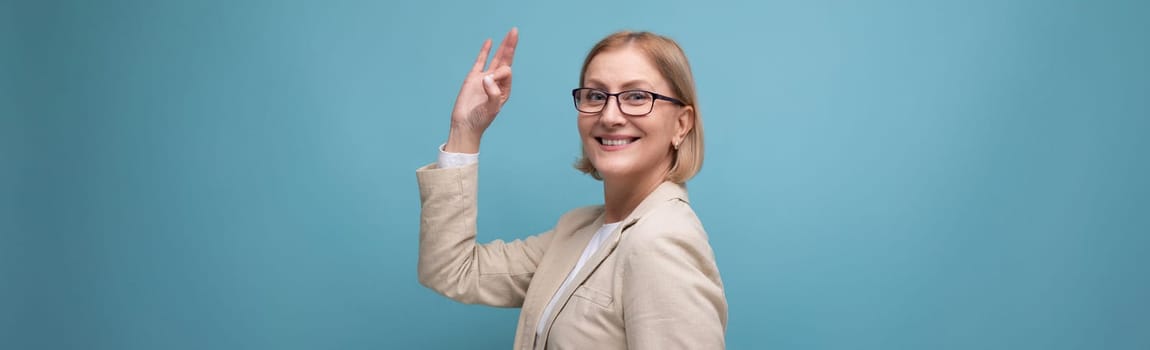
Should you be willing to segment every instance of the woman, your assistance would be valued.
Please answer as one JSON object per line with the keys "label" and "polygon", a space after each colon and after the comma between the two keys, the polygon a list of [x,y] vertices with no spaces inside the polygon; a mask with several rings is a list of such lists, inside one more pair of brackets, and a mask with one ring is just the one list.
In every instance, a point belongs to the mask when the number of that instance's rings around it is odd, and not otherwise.
{"label": "woman", "polygon": [[703,137],[692,75],[684,53],[674,41],[651,33],[617,32],[594,45],[583,64],[579,87],[573,91],[583,155],[575,167],[603,182],[605,204],[574,209],[562,216],[552,230],[521,240],[476,244],[477,155],[481,137],[511,94],[511,67],[519,32],[512,28],[484,70],[492,42],[486,41],[455,102],[449,138],[441,148],[439,162],[416,170],[422,199],[419,275],[421,284],[459,302],[521,308],[514,349],[723,349],[727,307],[720,276],[703,227],[689,205],[684,183],[700,169],[703,157]]}

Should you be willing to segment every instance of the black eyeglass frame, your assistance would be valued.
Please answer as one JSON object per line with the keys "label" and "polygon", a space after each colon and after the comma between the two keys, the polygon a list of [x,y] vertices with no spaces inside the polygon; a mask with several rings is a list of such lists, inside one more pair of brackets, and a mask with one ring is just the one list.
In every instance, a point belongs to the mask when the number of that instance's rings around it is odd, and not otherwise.
{"label": "black eyeglass frame", "polygon": [[[579,104],[579,92],[582,90],[588,90],[603,93],[607,98],[614,97],[618,108],[620,112],[626,115],[639,117],[649,115],[653,110],[655,104],[654,100],[663,100],[671,102],[681,106],[686,106],[687,104],[678,99],[646,90],[636,89],[622,91],[615,93],[611,93],[603,90],[592,88],[577,88],[572,90],[572,95],[574,104],[577,111],[581,113],[594,114],[602,112],[606,107],[606,101],[599,110],[592,112],[580,109]],[[653,99],[649,106],[649,110],[645,113],[639,114],[633,114],[624,112],[621,100],[619,97],[620,95],[634,92],[641,92],[651,95]]]}

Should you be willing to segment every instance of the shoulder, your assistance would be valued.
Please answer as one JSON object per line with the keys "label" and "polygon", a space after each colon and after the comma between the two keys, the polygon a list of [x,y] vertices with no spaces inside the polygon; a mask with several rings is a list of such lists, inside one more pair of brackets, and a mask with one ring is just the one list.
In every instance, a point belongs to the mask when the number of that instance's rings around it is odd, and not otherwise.
{"label": "shoulder", "polygon": [[619,272],[624,279],[633,279],[640,285],[645,284],[666,283],[666,281],[656,281],[651,279],[712,281],[716,285],[721,285],[719,274],[714,252],[709,242],[707,234],[698,218],[687,202],[676,199],[661,203],[639,218],[634,224],[623,231],[617,250],[621,264]]}
{"label": "shoulder", "polygon": [[628,233],[641,238],[657,238],[665,236],[671,236],[680,238],[707,239],[702,223],[688,203],[682,200],[670,199],[651,208],[649,212],[645,213],[634,222]]}
{"label": "shoulder", "polygon": [[629,227],[625,229],[619,248],[628,253],[652,253],[652,250],[683,250],[706,256],[712,256],[711,248],[708,241],[708,236],[700,220],[687,202],[675,198],[662,203],[659,203],[641,216]]}

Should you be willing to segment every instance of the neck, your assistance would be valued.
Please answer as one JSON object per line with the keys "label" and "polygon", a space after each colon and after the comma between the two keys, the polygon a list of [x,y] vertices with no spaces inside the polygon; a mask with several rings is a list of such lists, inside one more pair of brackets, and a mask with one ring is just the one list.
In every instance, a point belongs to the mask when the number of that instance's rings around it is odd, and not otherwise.
{"label": "neck", "polygon": [[625,218],[651,193],[655,191],[664,180],[660,177],[649,177],[646,179],[641,179],[632,181],[604,179],[604,195],[605,223],[613,223],[621,221]]}

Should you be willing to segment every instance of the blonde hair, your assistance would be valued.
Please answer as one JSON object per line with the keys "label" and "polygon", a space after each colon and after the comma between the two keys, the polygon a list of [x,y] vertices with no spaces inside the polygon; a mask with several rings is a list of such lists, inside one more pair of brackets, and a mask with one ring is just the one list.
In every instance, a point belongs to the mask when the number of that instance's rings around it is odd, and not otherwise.
{"label": "blonde hair", "polygon": [[[669,84],[673,95],[686,105],[693,108],[693,126],[685,136],[681,144],[675,149],[671,167],[666,176],[666,180],[681,184],[695,176],[702,168],[704,151],[702,122],[698,106],[694,80],[687,58],[680,46],[672,39],[649,32],[620,31],[610,35],[601,40],[590,50],[585,59],[580,74],[580,86],[584,86],[585,75],[589,64],[598,54],[611,50],[632,46],[646,56]],[[599,180],[603,179],[584,153],[575,163],[575,168]]]}

